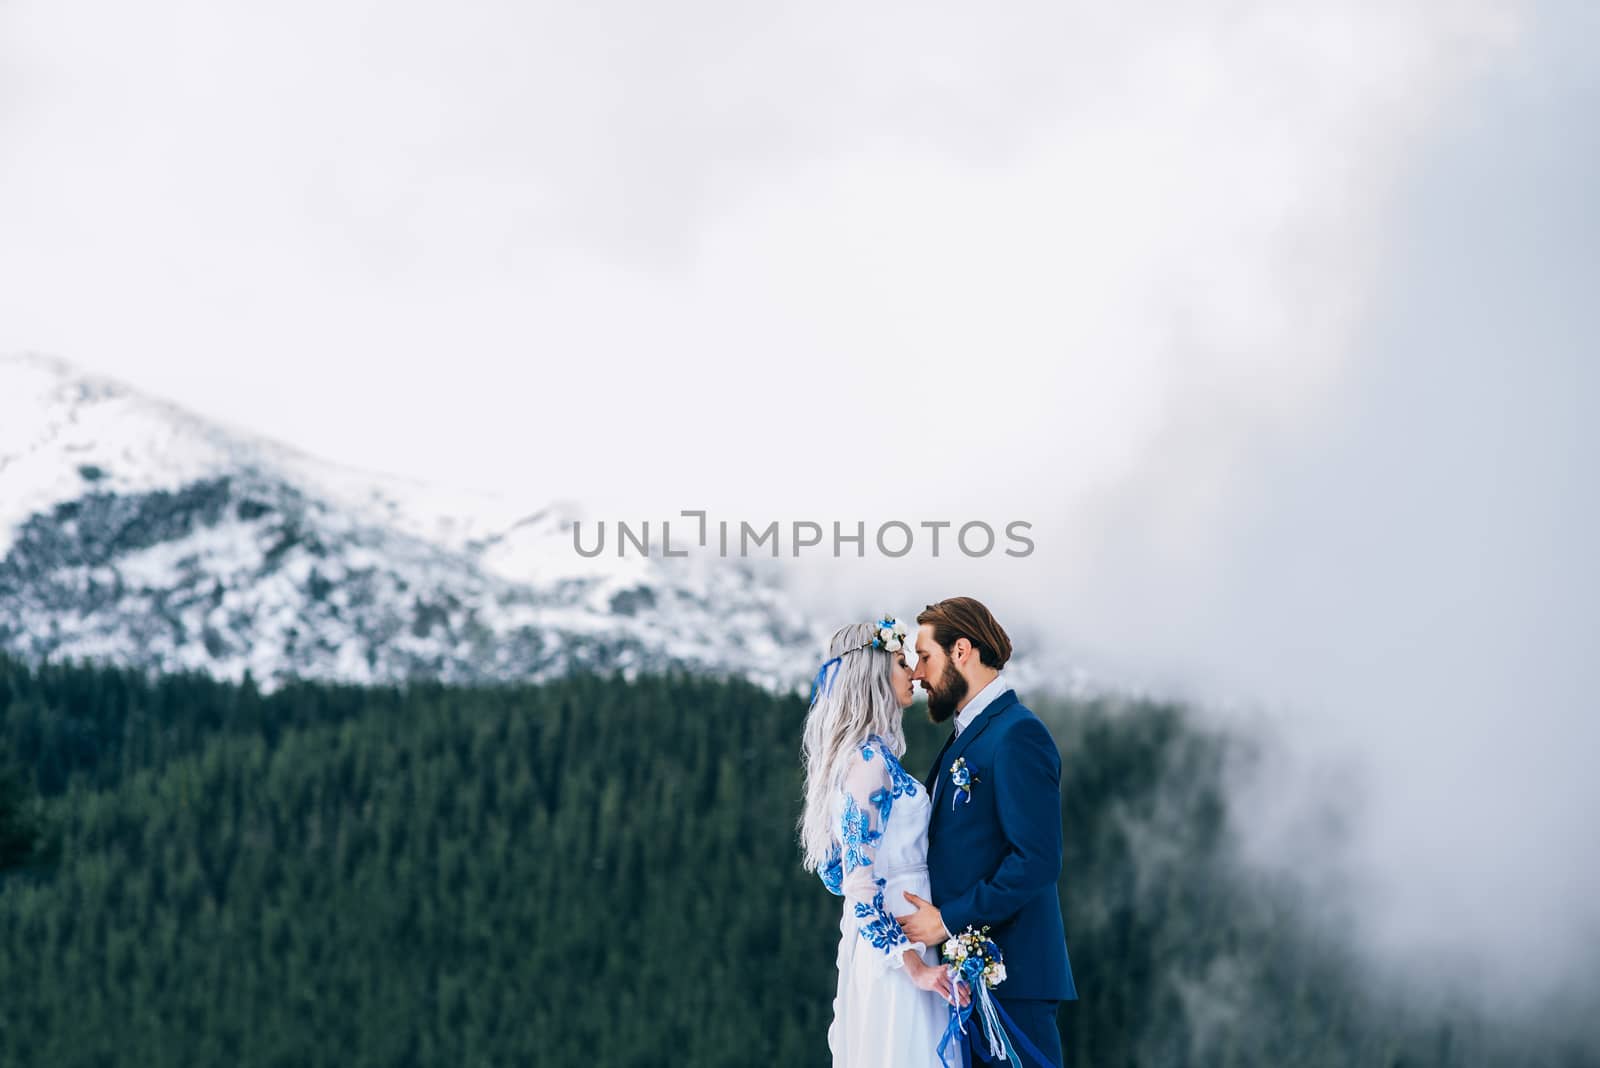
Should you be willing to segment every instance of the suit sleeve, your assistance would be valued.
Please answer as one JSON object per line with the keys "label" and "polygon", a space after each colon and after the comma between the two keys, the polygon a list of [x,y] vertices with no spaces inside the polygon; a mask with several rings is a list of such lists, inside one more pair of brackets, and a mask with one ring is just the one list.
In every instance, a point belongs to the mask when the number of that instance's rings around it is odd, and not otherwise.
{"label": "suit sleeve", "polygon": [[1060,755],[1048,730],[1037,718],[1026,718],[1014,725],[996,752],[992,776],[997,813],[1007,850],[996,870],[960,896],[939,905],[946,928],[954,935],[969,925],[1005,923],[1045,888],[1057,885],[1062,865],[1060,782]]}

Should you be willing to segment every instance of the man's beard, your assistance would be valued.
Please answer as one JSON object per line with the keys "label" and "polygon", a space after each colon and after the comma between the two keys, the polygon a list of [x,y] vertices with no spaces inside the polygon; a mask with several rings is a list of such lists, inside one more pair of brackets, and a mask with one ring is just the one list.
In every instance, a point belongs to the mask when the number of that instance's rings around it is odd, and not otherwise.
{"label": "man's beard", "polygon": [[926,687],[928,700],[928,716],[933,723],[942,723],[950,719],[955,715],[957,706],[967,694],[968,686],[964,677],[947,661],[941,675],[938,688],[933,689]]}

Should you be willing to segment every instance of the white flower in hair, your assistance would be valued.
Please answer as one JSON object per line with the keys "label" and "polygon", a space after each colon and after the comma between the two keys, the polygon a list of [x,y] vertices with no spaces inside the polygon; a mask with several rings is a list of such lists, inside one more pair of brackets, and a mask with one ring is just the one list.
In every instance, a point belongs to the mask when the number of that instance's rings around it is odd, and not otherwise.
{"label": "white flower in hair", "polygon": [[887,615],[876,622],[879,630],[871,644],[875,647],[884,649],[890,652],[899,652],[903,647],[903,643],[907,635],[905,628],[897,619]]}

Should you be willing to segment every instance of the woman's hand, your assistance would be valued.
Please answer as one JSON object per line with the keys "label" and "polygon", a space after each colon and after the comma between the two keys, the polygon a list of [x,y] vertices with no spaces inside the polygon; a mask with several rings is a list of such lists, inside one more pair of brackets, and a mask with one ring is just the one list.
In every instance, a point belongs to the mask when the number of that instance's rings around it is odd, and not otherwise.
{"label": "woman's hand", "polygon": [[[952,982],[946,967],[926,964],[915,952],[907,950],[904,959],[912,982],[919,988],[938,993],[947,1003],[952,1001]],[[965,1006],[970,1002],[970,993],[962,983],[956,992],[959,997],[958,1005]]]}

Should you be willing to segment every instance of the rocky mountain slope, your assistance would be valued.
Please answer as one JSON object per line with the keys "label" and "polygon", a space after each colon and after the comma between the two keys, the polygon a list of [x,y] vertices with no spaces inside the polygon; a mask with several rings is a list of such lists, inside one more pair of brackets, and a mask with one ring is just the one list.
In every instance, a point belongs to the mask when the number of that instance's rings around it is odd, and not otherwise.
{"label": "rocky mountain slope", "polygon": [[540,679],[587,667],[634,672],[674,668],[741,675],[778,689],[805,684],[823,637],[793,606],[776,577],[738,559],[584,558],[573,549],[572,522],[585,518],[576,504],[523,502],[329,464],[282,444],[233,430],[52,357],[0,356],[0,646],[30,659],[81,657],[164,670],[197,669],[236,680],[247,671],[266,690],[293,676],[371,682],[427,677],[453,682]]}

